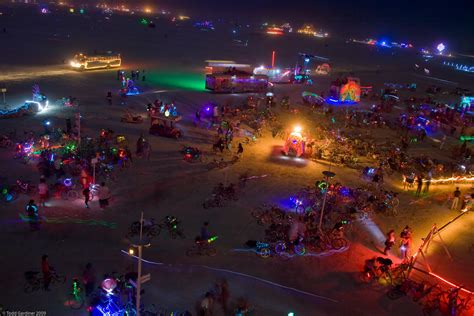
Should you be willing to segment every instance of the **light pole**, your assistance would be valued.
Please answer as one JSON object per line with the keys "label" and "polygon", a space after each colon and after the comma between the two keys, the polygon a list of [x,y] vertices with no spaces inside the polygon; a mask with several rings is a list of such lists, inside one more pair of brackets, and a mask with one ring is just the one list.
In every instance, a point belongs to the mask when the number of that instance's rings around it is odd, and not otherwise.
{"label": "light pole", "polygon": [[131,240],[132,246],[138,248],[138,263],[136,289],[137,292],[136,297],[136,316],[140,316],[140,311],[141,289],[141,284],[145,282],[150,280],[150,276],[149,274],[143,277],[142,276],[142,253],[143,247],[147,247],[150,245],[150,241],[147,239],[143,239],[143,213],[142,211],[140,222],[140,233],[138,239],[134,238]]}
{"label": "light pole", "polygon": [[336,174],[330,171],[324,171],[322,172],[325,177],[325,180],[327,184],[327,187],[324,193],[323,200],[322,208],[320,214],[319,225],[318,227],[319,231],[322,231],[322,223],[324,212],[326,201],[327,196],[327,192],[329,188],[329,180],[335,176]]}

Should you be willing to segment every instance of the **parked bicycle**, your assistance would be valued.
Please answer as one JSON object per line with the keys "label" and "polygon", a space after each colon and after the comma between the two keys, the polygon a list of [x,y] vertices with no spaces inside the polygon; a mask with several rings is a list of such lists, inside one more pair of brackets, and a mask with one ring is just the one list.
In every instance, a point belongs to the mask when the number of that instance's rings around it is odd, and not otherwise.
{"label": "parked bicycle", "polygon": [[[38,290],[42,288],[44,284],[44,280],[42,276],[41,277],[40,272],[34,271],[28,271],[24,273],[25,279],[26,281],[24,287],[24,292],[26,293],[30,293]],[[64,284],[67,278],[63,275],[57,274],[53,269],[51,275],[51,280],[50,284],[52,285],[59,284]]]}

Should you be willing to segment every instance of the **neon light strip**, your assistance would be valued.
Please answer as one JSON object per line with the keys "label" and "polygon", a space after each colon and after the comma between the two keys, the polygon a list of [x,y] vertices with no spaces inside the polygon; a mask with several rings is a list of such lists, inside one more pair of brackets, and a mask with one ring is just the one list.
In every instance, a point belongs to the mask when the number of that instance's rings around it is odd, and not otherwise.
{"label": "neon light strip", "polygon": [[[448,182],[462,182],[460,181],[474,182],[474,176],[470,177],[465,177],[467,176],[462,177],[458,176],[458,177],[445,178],[433,179],[432,178],[431,183]],[[423,182],[427,182],[429,180],[423,179]]]}
{"label": "neon light strip", "polygon": [[[302,294],[329,301],[336,303],[340,302],[339,301],[323,296],[318,295],[286,286],[279,284],[257,277],[246,274],[224,269],[215,268],[203,265],[190,265],[193,266],[216,271],[225,272],[237,275],[242,276],[261,281],[262,282],[299,293]],[[149,263],[153,265],[164,265],[164,263],[150,261],[142,259],[143,262]],[[127,251],[121,250],[122,253],[134,258],[138,260],[138,257],[134,255],[130,255]],[[172,264],[167,264],[170,265]]]}

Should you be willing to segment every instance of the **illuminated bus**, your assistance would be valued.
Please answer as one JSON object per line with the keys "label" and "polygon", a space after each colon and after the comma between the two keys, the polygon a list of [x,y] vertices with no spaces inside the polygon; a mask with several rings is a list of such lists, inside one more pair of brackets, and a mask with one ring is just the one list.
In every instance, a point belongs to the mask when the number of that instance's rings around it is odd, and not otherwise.
{"label": "illuminated bus", "polygon": [[206,74],[206,84],[205,88],[215,93],[236,93],[259,92],[266,92],[268,85],[268,77],[264,75],[256,75],[244,73],[232,74],[224,73],[219,74]]}
{"label": "illuminated bus", "polygon": [[121,58],[120,54],[109,52],[102,54],[86,55],[81,53],[74,56],[74,57],[70,62],[71,67],[75,69],[82,70],[100,69],[104,69],[116,67],[121,67]]}

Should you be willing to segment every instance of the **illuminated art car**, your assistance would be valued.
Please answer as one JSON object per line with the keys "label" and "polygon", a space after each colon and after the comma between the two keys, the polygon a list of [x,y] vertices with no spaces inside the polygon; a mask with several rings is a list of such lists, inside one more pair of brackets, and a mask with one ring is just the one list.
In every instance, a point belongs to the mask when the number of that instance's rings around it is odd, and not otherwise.
{"label": "illuminated art car", "polygon": [[106,53],[90,55],[80,54],[75,55],[73,59],[70,62],[70,66],[75,69],[82,70],[100,69],[104,69],[116,67],[121,67],[121,58],[120,54],[109,52]]}
{"label": "illuminated art car", "polygon": [[296,127],[288,136],[285,143],[283,151],[284,154],[288,156],[300,157],[304,155],[305,147],[305,143],[306,139],[303,136],[301,127]]}

